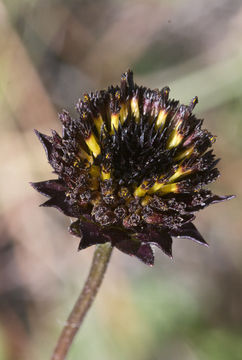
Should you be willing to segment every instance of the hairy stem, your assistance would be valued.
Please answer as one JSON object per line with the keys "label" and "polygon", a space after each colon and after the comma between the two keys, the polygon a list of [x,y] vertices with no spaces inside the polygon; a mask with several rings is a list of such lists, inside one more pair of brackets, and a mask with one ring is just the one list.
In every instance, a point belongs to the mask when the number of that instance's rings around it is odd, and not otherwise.
{"label": "hairy stem", "polygon": [[97,293],[98,289],[101,284],[112,252],[112,247],[110,243],[104,243],[106,244],[97,245],[94,255],[90,271],[87,279],[81,293],[74,306],[63,329],[51,358],[51,360],[64,360],[69,350],[74,338],[80,327],[86,314],[92,303]]}

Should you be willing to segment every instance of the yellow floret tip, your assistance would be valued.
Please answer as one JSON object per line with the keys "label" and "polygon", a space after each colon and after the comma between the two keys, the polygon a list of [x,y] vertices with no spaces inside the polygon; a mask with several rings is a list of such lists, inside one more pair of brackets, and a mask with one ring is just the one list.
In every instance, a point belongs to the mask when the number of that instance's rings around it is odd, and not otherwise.
{"label": "yellow floret tip", "polygon": [[163,177],[163,175],[161,176],[157,179],[152,187],[148,190],[148,194],[152,194],[158,191],[164,184],[161,180]]}
{"label": "yellow floret tip", "polygon": [[135,121],[138,122],[139,122],[140,115],[139,111],[139,107],[138,100],[136,96],[134,96],[131,100],[131,111],[133,116],[135,117]]}
{"label": "yellow floret tip", "polygon": [[116,130],[118,129],[119,121],[119,114],[112,114],[111,117],[111,134],[114,134],[114,129]]}
{"label": "yellow floret tip", "polygon": [[178,183],[174,183],[170,184],[167,184],[162,186],[159,191],[159,194],[163,195],[164,194],[171,193],[169,192],[177,193],[179,189],[178,185],[176,184]]}
{"label": "yellow floret tip", "polygon": [[111,177],[111,173],[109,172],[107,172],[103,170],[101,172],[101,177],[103,181],[105,180],[109,180]]}
{"label": "yellow floret tip", "polygon": [[173,182],[178,178],[181,176],[188,175],[190,172],[191,174],[192,169],[184,169],[184,167],[180,166],[176,172],[170,177],[169,182],[169,183]]}
{"label": "yellow floret tip", "polygon": [[178,131],[174,130],[171,135],[169,139],[168,138],[167,148],[170,149],[176,147],[180,144],[183,139],[183,137]]}
{"label": "yellow floret tip", "polygon": [[162,109],[159,113],[156,121],[156,129],[160,128],[162,130],[164,127],[167,116],[167,112],[166,111]]}
{"label": "yellow floret tip", "polygon": [[128,110],[126,102],[125,104],[123,104],[121,105],[120,114],[120,121],[122,125],[126,119],[128,115]]}
{"label": "yellow floret tip", "polygon": [[101,152],[100,146],[99,145],[94,135],[95,134],[91,134],[86,140],[85,138],[85,141],[91,152],[92,152],[94,157],[97,157]]}
{"label": "yellow floret tip", "polygon": [[148,181],[143,181],[143,183],[135,189],[134,194],[135,197],[142,197],[146,195],[144,194],[146,194],[148,190],[147,185],[148,185]]}
{"label": "yellow floret tip", "polygon": [[141,189],[143,188],[139,187],[134,191],[134,196],[137,197],[141,197],[145,196],[145,195],[147,191],[146,189]]}
{"label": "yellow floret tip", "polygon": [[175,158],[176,161],[182,160],[182,159],[190,157],[190,156],[193,152],[194,151],[194,147],[193,146],[179,153]]}
{"label": "yellow floret tip", "polygon": [[98,116],[93,119],[95,125],[100,136],[102,126],[103,124],[103,120],[101,115],[99,114]]}

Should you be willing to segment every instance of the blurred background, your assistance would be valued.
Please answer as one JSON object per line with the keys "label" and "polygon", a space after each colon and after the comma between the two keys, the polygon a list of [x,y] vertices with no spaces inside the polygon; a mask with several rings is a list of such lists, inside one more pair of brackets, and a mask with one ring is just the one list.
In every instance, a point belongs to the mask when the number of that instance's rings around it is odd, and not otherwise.
{"label": "blurred background", "polygon": [[105,279],[97,298],[80,331],[68,356],[68,360],[84,359],[93,360],[161,360],[242,360],[242,272],[241,211],[242,141],[242,0],[181,0],[177,1],[159,0],[101,0],[97,1],[71,0],[0,0],[0,153],[1,162],[0,197],[0,360],[49,359],[58,336],[87,275],[94,248],[77,253],[78,239],[67,234],[69,220],[54,209],[38,208],[44,199],[29,186],[29,181],[39,181],[53,178],[42,147],[33,132],[34,128],[48,134],[51,128],[61,131],[56,112],[64,108],[73,111],[74,105],[83,93],[119,83],[120,75],[129,68],[133,69],[136,83],[153,88],[161,88],[167,84],[171,89],[171,96],[186,104],[196,95],[200,98],[194,113],[205,119],[205,127],[218,136],[215,146],[216,155],[222,158],[219,166],[222,176],[211,188],[219,194],[236,194],[237,198],[226,203],[211,206],[197,215],[196,224],[211,247],[206,248],[182,239],[174,240],[173,261],[157,250],[155,267],[151,268],[115,250]]}

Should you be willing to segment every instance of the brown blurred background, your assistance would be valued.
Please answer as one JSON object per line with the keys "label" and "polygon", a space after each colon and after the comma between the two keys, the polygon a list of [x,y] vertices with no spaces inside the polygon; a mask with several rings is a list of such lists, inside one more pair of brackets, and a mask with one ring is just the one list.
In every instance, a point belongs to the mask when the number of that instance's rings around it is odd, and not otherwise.
{"label": "brown blurred background", "polygon": [[172,96],[187,104],[195,94],[200,98],[195,114],[205,119],[205,126],[219,138],[215,146],[217,155],[222,158],[219,167],[223,176],[212,187],[218,194],[236,194],[237,198],[226,203],[212,206],[199,214],[195,223],[210,244],[210,248],[204,248],[187,240],[174,240],[174,261],[156,251],[156,264],[152,269],[115,250],[103,285],[97,299],[73,345],[67,360],[87,359],[92,360],[161,360],[242,360],[242,244],[241,197],[242,155],[242,0],[184,0],[176,1],[114,0],[87,1],[81,0],[0,0],[0,112],[1,116],[0,147],[1,168],[0,187],[0,360],[48,359],[61,329],[86,277],[94,248],[77,253],[78,240],[67,233],[69,220],[55,210],[37,207],[44,199],[29,186],[28,181],[39,181],[53,177],[42,148],[33,132],[34,127],[47,134],[51,128],[61,131],[56,113],[64,107],[71,111],[82,93],[118,83],[121,73],[130,68],[134,70],[136,82],[152,88],[170,86]]}

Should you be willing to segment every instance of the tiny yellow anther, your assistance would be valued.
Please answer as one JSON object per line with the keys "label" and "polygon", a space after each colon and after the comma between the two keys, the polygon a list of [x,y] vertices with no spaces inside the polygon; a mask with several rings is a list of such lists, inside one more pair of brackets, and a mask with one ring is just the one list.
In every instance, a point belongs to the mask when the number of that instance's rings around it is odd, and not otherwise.
{"label": "tiny yellow anther", "polygon": [[115,96],[119,101],[120,98],[120,92],[118,91],[116,91]]}
{"label": "tiny yellow anther", "polygon": [[118,193],[119,197],[125,199],[127,199],[128,198],[130,194],[127,188],[126,187],[122,187]]}
{"label": "tiny yellow anther", "polygon": [[210,140],[212,144],[215,142],[217,137],[215,136],[210,136]]}

